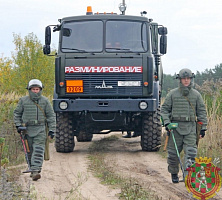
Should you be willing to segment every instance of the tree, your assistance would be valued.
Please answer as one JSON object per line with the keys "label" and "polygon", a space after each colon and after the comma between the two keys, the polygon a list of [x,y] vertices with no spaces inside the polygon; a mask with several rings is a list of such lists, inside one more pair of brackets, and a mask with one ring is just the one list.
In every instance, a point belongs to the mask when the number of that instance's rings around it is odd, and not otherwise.
{"label": "tree", "polygon": [[2,92],[7,91],[8,85],[12,84],[11,83],[12,77],[11,78],[12,74],[12,60],[9,59],[4,57],[1,57],[0,60],[0,89],[1,87],[0,91]]}
{"label": "tree", "polygon": [[222,78],[222,62],[220,65],[216,65],[214,69],[212,69],[214,75],[213,76],[215,80],[217,80],[221,78]]}
{"label": "tree", "polygon": [[10,89],[16,88],[17,93],[24,93],[24,88],[26,88],[28,81],[35,78],[41,80],[45,86],[44,93],[48,95],[53,94],[54,82],[54,57],[49,57],[44,55],[42,51],[42,45],[36,36],[32,32],[22,39],[20,35],[14,34],[14,43],[16,47],[14,52],[12,54],[13,64],[14,62],[13,71],[13,83]]}
{"label": "tree", "polygon": [[172,89],[176,88],[178,85],[178,81],[175,79],[176,75],[176,74],[173,76],[168,74],[164,74],[163,76],[163,80],[162,95],[163,97],[167,95],[168,92]]}

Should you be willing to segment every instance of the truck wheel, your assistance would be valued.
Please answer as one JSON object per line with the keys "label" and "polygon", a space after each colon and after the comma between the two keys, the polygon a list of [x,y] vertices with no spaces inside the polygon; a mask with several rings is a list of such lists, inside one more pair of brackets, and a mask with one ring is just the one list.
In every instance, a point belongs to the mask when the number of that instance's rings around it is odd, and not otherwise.
{"label": "truck wheel", "polygon": [[162,126],[160,120],[160,108],[158,108],[156,112],[150,112],[144,115],[143,118],[143,123],[141,139],[141,146],[143,151],[149,151],[149,152],[153,151],[157,151],[160,149],[161,143],[161,132]]}
{"label": "truck wheel", "polygon": [[84,131],[80,131],[78,135],[79,136],[76,136],[78,142],[88,142],[92,141],[93,135],[94,134],[87,133]]}
{"label": "truck wheel", "polygon": [[61,152],[65,153],[72,152],[74,148],[75,144],[73,132],[73,128],[72,117],[69,113],[57,113],[56,116],[56,132],[55,147],[57,152]]}

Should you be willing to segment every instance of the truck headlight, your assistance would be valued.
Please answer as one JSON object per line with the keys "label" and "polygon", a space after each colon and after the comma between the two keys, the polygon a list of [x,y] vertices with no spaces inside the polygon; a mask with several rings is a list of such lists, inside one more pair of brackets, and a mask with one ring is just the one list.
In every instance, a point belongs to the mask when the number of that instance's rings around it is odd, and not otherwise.
{"label": "truck headlight", "polygon": [[143,110],[147,109],[148,105],[147,102],[143,101],[139,103],[139,107],[142,111]]}
{"label": "truck headlight", "polygon": [[61,101],[59,104],[60,109],[63,110],[64,110],[68,108],[68,103],[65,101]]}

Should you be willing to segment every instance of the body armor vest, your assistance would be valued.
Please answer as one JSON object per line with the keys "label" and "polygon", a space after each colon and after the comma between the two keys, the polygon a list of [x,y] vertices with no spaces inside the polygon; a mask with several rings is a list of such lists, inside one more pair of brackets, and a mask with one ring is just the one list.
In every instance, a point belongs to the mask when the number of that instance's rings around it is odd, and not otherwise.
{"label": "body armor vest", "polygon": [[[187,97],[189,100],[189,101],[183,96],[182,95],[179,89],[173,94],[172,101],[172,107],[171,120],[174,121],[182,121],[186,122],[191,121],[195,121],[196,115],[194,111],[195,107],[196,109],[197,96],[192,92],[192,88],[190,91]],[[191,102],[192,106],[190,104]]]}
{"label": "body armor vest", "polygon": [[[45,123],[45,117],[43,113],[35,103],[31,100],[29,96],[26,96],[22,98],[24,111],[23,114],[22,118],[23,122],[24,123],[29,126],[36,125],[44,125]],[[36,103],[44,110],[45,110],[46,105],[46,101],[41,97]]]}

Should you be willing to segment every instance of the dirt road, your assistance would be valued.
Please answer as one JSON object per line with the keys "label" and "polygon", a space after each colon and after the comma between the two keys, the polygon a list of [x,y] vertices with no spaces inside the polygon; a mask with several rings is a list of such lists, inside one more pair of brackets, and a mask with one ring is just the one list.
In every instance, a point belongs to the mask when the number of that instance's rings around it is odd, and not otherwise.
{"label": "dirt road", "polygon": [[[75,151],[71,153],[65,154],[56,152],[52,144],[50,144],[50,153],[51,157],[50,161],[44,162],[42,174],[42,178],[36,182],[31,181],[31,179],[28,174],[24,174],[21,176],[21,180],[26,187],[35,188],[30,192],[38,199],[45,199],[50,200],[65,199],[110,200],[118,199],[118,194],[121,190],[115,189],[115,190],[101,184],[98,179],[93,176],[88,168],[88,161],[87,157],[89,152],[88,148],[91,143],[80,143],[76,142]],[[107,144],[109,151],[105,159],[110,166],[114,167],[117,172],[127,177],[132,177],[136,179],[138,183],[148,190],[149,189],[156,193],[163,200],[170,200],[193,199],[191,194],[189,194],[184,184],[185,183],[173,184],[172,185],[169,173],[167,171],[167,166],[166,159],[161,157],[159,154],[155,153],[141,151],[140,142],[140,138],[122,138],[120,133],[118,134],[121,138],[114,143]],[[94,135],[93,141],[99,140],[110,135]],[[212,199],[222,199],[222,190]]]}

